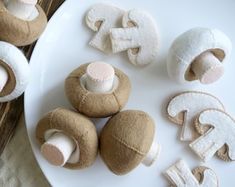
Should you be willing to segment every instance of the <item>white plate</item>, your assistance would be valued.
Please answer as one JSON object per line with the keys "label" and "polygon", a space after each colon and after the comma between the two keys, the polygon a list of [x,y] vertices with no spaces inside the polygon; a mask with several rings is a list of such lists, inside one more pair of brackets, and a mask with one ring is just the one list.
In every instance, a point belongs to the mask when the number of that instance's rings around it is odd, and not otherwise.
{"label": "white plate", "polygon": [[[165,58],[170,45],[174,38],[186,30],[196,26],[215,27],[224,31],[231,39],[235,45],[235,27],[234,23],[235,13],[235,1],[231,0],[219,0],[215,2],[214,0],[199,0],[195,1],[189,0],[180,0],[176,1],[166,0],[147,0],[143,1],[129,0],[113,0],[108,2],[116,5],[125,9],[140,8],[149,12],[156,19],[161,35],[161,46],[159,54],[158,62],[142,69],[129,64],[125,53],[116,55],[112,55],[108,56],[94,49],[90,48],[87,44],[93,35],[93,32],[88,29],[84,23],[84,14],[93,3],[101,2],[98,0],[67,0],[52,18],[45,32],[38,42],[36,46],[30,62],[32,73],[32,79],[25,94],[25,109],[27,129],[33,150],[37,160],[45,175],[53,186],[58,186],[74,187],[72,186],[91,187],[99,186],[106,187],[137,186],[160,187],[169,186],[162,173],[166,168],[181,158],[185,159],[192,168],[200,165],[200,160],[192,152],[189,148],[187,143],[180,142],[177,138],[180,129],[167,120],[165,114],[165,108],[169,97],[176,93],[191,89],[186,87],[177,85],[168,78],[166,70]],[[45,113],[59,106],[71,107],[66,98],[64,92],[64,80],[71,71],[80,65],[93,60],[103,60],[121,69],[128,74],[131,80],[133,89],[128,103],[125,109],[138,109],[146,111],[155,119],[157,128],[156,127],[157,138],[162,146],[162,152],[158,161],[150,168],[141,165],[129,174],[124,176],[116,176],[109,171],[99,157],[93,166],[87,169],[74,171],[49,165],[42,157],[39,151],[39,147],[35,138],[35,128],[38,121]],[[235,67],[235,52],[233,52],[232,58],[225,63],[226,72],[223,78],[213,85],[207,86],[199,86],[193,89],[198,90],[207,91],[220,98],[232,116],[235,116],[234,98],[235,92],[234,86],[235,74],[234,75]],[[217,172],[221,186],[235,186],[235,180],[234,175],[235,167],[235,163],[226,163],[214,157],[211,161],[205,164]],[[102,120],[96,125],[100,128],[103,122]]]}

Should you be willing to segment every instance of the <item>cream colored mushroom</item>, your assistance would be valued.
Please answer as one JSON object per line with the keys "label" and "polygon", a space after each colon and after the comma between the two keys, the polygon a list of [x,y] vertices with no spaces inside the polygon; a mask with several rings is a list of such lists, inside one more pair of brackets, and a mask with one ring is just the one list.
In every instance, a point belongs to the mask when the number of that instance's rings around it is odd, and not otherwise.
{"label": "cream colored mushroom", "polygon": [[182,126],[182,128],[180,136],[180,140],[185,141],[190,141],[195,140],[196,137],[198,137],[198,133],[195,130],[194,125],[194,121],[198,114],[202,111],[209,108],[212,108],[224,110],[224,107],[222,103],[215,97],[207,93],[192,91],[187,91],[189,92],[185,92],[178,94],[172,98],[167,107],[167,112],[169,119],[173,122]]}
{"label": "cream colored mushroom", "polygon": [[229,38],[222,32],[216,29],[202,28],[194,28],[178,36],[173,43],[169,51],[167,62],[168,73],[170,77],[180,83],[190,83],[198,79],[202,84],[208,84],[212,83],[216,81],[223,75],[224,71],[223,67],[223,63],[225,59],[229,57],[232,49],[232,44]]}
{"label": "cream colored mushroom", "polygon": [[30,70],[28,62],[26,58],[20,50],[14,46],[6,42],[4,42],[0,41],[0,94],[0,102],[4,102],[12,100],[16,98],[22,94],[25,90],[29,80],[30,74]]}
{"label": "cream colored mushroom", "polygon": [[111,43],[109,35],[111,27],[112,28],[119,27],[122,25],[121,20],[122,22],[122,17],[124,13],[124,11],[114,6],[105,4],[99,4],[92,6],[92,7],[88,12],[86,16],[86,23],[89,28],[96,32],[97,32],[90,42],[89,45],[102,51],[107,53],[111,53],[112,52]]}
{"label": "cream colored mushroom", "polygon": [[113,52],[116,53],[127,50],[130,62],[136,65],[145,65],[150,63],[156,61],[156,58],[158,51],[159,42],[158,33],[154,19],[150,15],[145,12],[134,9],[129,11],[124,14],[122,22],[124,28],[112,28],[110,34],[112,45]]}
{"label": "cream colored mushroom", "polygon": [[142,111],[132,110],[127,110],[118,113],[109,119],[109,120],[105,126],[102,130],[100,137],[100,153],[102,158],[110,170],[114,173],[118,175],[123,175],[131,171],[141,163],[147,166],[149,166],[156,160],[159,155],[160,151],[160,145],[156,141],[154,137],[155,135],[155,125],[153,119],[146,113]]}
{"label": "cream colored mushroom", "polygon": [[191,172],[191,171],[187,164],[182,160],[180,160],[177,162],[168,169],[167,170],[165,173],[165,174],[167,178],[171,183],[173,185],[176,187],[217,187],[219,186],[217,177],[214,171],[209,168],[203,167],[205,166],[200,166],[196,168]]}

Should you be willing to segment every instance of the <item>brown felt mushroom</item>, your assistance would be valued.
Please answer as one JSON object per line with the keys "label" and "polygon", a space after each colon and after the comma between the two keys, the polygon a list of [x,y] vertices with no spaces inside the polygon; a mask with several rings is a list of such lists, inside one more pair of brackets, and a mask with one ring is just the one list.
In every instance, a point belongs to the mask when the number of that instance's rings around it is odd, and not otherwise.
{"label": "brown felt mushroom", "polygon": [[102,62],[92,62],[94,63],[86,64],[82,65],[76,69],[66,78],[65,85],[65,91],[68,98],[70,102],[79,112],[84,114],[89,117],[107,117],[112,115],[120,111],[124,106],[128,100],[131,88],[131,84],[128,76],[124,74],[120,69],[114,68],[110,65],[106,63]]}
{"label": "brown felt mushroom", "polygon": [[37,1],[27,0],[29,1],[23,0],[10,0],[4,1],[0,0],[0,40],[8,42],[13,44],[17,46],[24,46],[30,44],[38,39],[38,38],[44,30],[46,26],[47,22],[47,17],[42,9],[39,5],[35,5]]}
{"label": "brown felt mushroom", "polygon": [[41,151],[43,155],[48,161],[50,163],[57,166],[61,166],[72,169],[82,169],[88,167],[93,164],[95,160],[97,155],[98,145],[98,139],[95,126],[88,118],[80,114],[70,110],[61,108],[57,108],[44,116],[38,123],[36,130],[36,136],[41,146]]}
{"label": "brown felt mushroom", "polygon": [[138,166],[142,162],[144,165],[149,166],[155,161],[160,151],[159,146],[154,139],[155,127],[153,119],[146,113],[142,111],[132,110],[128,110],[119,113],[112,117],[107,123],[103,129],[100,136],[100,149],[101,157],[108,167],[112,172],[118,175],[123,175],[129,172]]}

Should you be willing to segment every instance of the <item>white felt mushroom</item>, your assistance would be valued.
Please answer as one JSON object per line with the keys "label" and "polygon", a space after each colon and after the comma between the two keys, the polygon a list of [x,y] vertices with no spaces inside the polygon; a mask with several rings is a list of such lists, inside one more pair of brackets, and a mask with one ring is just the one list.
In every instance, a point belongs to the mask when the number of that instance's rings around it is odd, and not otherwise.
{"label": "white felt mushroom", "polygon": [[30,71],[29,65],[27,59],[19,49],[9,43],[0,41],[0,80],[1,78],[0,85],[1,88],[0,93],[0,102],[4,102],[12,100],[16,98],[22,94],[25,90],[28,82],[29,81]]}
{"label": "white felt mushroom", "polygon": [[202,28],[194,28],[178,36],[173,43],[169,51],[167,62],[168,73],[170,77],[180,83],[191,83],[196,80],[198,80],[203,84],[209,84],[214,82],[218,80],[222,76],[224,71],[223,67],[223,63],[228,56],[229,58],[232,48],[232,44],[229,38],[222,32],[216,29]]}
{"label": "white felt mushroom", "polygon": [[35,5],[37,4],[37,0],[7,0],[5,1],[5,5],[7,9],[7,10],[17,17],[22,19],[25,20],[31,20],[37,17],[39,13]]}
{"label": "white felt mushroom", "polygon": [[219,186],[217,177],[214,171],[209,168],[203,167],[205,166],[200,166],[196,168],[191,172],[190,168],[189,167],[183,160],[180,160],[177,162],[168,169],[167,170],[165,173],[165,174],[167,178],[171,183],[173,185],[176,187],[217,187]]}
{"label": "white felt mushroom", "polygon": [[111,43],[109,35],[110,31],[111,28],[120,27],[121,27],[122,23],[122,17],[124,13],[124,11],[114,6],[105,4],[98,4],[91,7],[86,16],[86,23],[89,28],[96,32],[97,32],[90,42],[89,45],[102,51],[107,53],[111,53],[112,52]]}
{"label": "white felt mushroom", "polygon": [[127,50],[130,62],[136,65],[145,65],[155,61],[158,50],[159,42],[158,33],[154,19],[147,13],[139,10],[134,9],[125,13],[123,17],[122,23],[124,28],[112,28],[110,34],[112,45],[113,52],[116,53]]}

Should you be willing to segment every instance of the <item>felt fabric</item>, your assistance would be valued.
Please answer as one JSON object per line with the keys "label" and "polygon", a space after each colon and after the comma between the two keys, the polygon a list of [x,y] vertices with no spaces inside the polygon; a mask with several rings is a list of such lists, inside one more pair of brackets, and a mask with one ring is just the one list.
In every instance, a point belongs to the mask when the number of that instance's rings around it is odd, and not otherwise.
{"label": "felt fabric", "polygon": [[2,0],[0,0],[0,40],[9,42],[17,46],[24,46],[32,43],[36,40],[37,40],[40,35],[44,30],[46,26],[47,22],[47,18],[44,12],[40,6],[36,5],[37,11],[38,9],[39,15],[34,20],[28,21],[18,18],[13,15],[6,9],[4,4]]}
{"label": "felt fabric", "polygon": [[150,148],[153,141],[155,131],[155,127],[153,119],[146,113],[142,111],[132,110],[127,110],[119,113],[111,117],[103,129],[100,136],[100,153],[103,160],[107,166],[111,171],[117,175],[123,175],[129,172],[139,165],[149,151]]}
{"label": "felt fabric", "polygon": [[65,91],[68,99],[75,109],[77,109],[80,113],[84,114],[89,117],[107,117],[112,115],[120,111],[124,106],[128,100],[131,88],[131,84],[129,79],[127,75],[126,75],[121,71],[114,67],[115,73],[119,82],[117,88],[110,93],[94,93],[89,91],[83,87],[80,80],[83,75],[85,75],[88,64],[85,64],[80,66],[80,67],[76,69],[66,78],[65,83]]}
{"label": "felt fabric", "polygon": [[174,80],[180,83],[193,83],[191,82],[198,79],[191,70],[191,65],[194,60],[200,55],[204,52],[209,51],[213,53],[221,62],[224,62],[230,55],[232,48],[232,44],[229,38],[225,34],[220,31],[216,29],[200,28],[194,28],[190,30],[177,37],[170,48],[167,59],[167,67],[169,76]]}
{"label": "felt fabric", "polygon": [[89,119],[81,114],[75,112],[70,110],[61,108],[57,108],[44,116],[38,123],[36,130],[36,137],[41,145],[46,142],[44,136],[46,131],[50,129],[55,129],[60,130],[64,133],[74,138],[79,146],[80,152],[80,160],[76,163],[67,163],[63,166],[70,169],[82,169],[88,167],[93,164],[97,156],[98,144],[98,139],[95,126]]}

